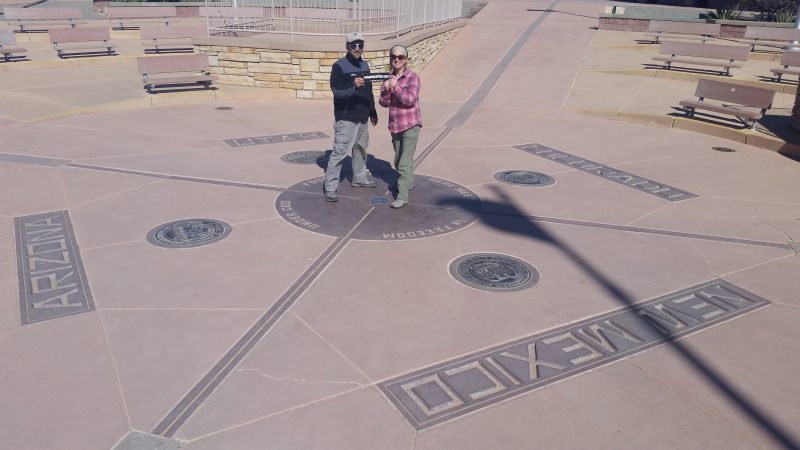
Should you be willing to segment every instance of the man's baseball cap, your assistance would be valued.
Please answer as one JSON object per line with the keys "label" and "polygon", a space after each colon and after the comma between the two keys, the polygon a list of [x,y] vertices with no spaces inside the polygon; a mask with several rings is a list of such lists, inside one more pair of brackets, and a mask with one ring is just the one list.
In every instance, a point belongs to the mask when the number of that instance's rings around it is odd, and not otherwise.
{"label": "man's baseball cap", "polygon": [[346,39],[346,43],[351,43],[357,41],[362,41],[364,40],[362,34],[359,32],[352,32],[347,35]]}

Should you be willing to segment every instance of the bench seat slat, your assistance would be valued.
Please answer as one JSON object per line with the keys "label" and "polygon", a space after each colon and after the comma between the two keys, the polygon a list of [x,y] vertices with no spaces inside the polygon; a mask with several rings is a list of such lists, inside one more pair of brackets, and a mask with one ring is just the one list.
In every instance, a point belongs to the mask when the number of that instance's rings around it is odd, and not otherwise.
{"label": "bench seat slat", "polygon": [[692,60],[694,59],[683,58],[661,57],[657,56],[652,58],[654,60],[675,63],[688,64],[709,66],[725,68],[741,68],[743,65],[736,63],[726,63],[714,61]]}
{"label": "bench seat slat", "polygon": [[182,76],[172,76],[148,78],[146,81],[143,81],[143,85],[157,86],[158,85],[181,84],[200,82],[207,82],[216,81],[217,77],[214,75],[196,75],[194,76],[188,75]]}
{"label": "bench seat slat", "polygon": [[791,69],[775,68],[770,70],[773,73],[787,74],[796,75],[800,75],[800,69]]}
{"label": "bench seat slat", "polygon": [[0,48],[0,53],[7,54],[26,53],[27,49],[19,47],[15,47],[17,48]]}
{"label": "bench seat slat", "polygon": [[745,40],[738,40],[739,44],[740,43],[751,45],[757,45],[769,47],[778,47],[782,48],[790,44],[791,41],[766,40],[761,40],[757,39],[749,40],[743,39]]}
{"label": "bench seat slat", "polygon": [[645,33],[645,36],[652,37],[663,38],[676,39],[699,40],[703,41],[710,40],[714,40],[715,38],[710,36],[696,35],[687,34],[667,33]]}
{"label": "bench seat slat", "polygon": [[753,111],[740,109],[736,107],[733,107],[720,104],[710,103],[706,101],[702,102],[691,100],[681,100],[678,105],[686,106],[694,108],[733,115],[738,117],[742,117],[754,120],[760,119],[763,116],[760,111]]}

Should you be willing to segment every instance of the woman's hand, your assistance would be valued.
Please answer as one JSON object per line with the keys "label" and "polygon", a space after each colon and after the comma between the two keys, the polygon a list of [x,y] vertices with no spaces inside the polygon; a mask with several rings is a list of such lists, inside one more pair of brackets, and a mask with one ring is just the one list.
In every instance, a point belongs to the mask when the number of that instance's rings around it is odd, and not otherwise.
{"label": "woman's hand", "polygon": [[389,79],[387,81],[389,89],[389,90],[393,92],[395,90],[397,83],[397,78],[395,75],[391,75]]}

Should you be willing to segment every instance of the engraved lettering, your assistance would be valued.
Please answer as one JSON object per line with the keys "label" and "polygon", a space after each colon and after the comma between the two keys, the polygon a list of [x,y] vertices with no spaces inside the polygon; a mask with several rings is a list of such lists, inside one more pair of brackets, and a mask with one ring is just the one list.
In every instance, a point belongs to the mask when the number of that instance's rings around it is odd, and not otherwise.
{"label": "engraved lettering", "polygon": [[569,332],[545,339],[541,342],[548,345],[565,340],[570,339],[574,342],[573,344],[565,347],[561,347],[561,350],[566,353],[570,353],[578,350],[582,348],[587,350],[590,354],[577,357],[570,360],[573,365],[578,365],[588,361],[602,357],[603,355],[596,350],[576,338],[571,332]]}
{"label": "engraved lettering", "polygon": [[[55,270],[65,267],[62,266],[71,264],[70,252],[63,251],[59,254],[49,254],[48,257],[34,256],[29,257],[28,263],[30,272],[38,272],[46,270]],[[48,268],[42,267],[47,263],[54,264],[62,267]],[[56,256],[60,256],[62,259],[55,259]],[[42,266],[39,266],[41,262]]]}
{"label": "engraved lettering", "polygon": [[69,296],[78,293],[78,289],[74,289],[70,291],[59,295],[35,302],[32,305],[34,309],[41,309],[58,308],[82,306],[84,305],[80,302],[71,302]]}
{"label": "engraved lettering", "polygon": [[[644,309],[638,312],[641,316],[657,329],[656,330],[663,334],[671,334],[670,328],[677,330],[686,328],[689,322],[698,322],[700,321],[681,312],[662,304],[651,305],[653,309]],[[682,320],[677,316],[682,316],[686,321]]]}
{"label": "engraved lettering", "polygon": [[30,244],[26,244],[28,256],[32,256],[52,252],[68,250],[66,239],[60,239],[55,241],[41,242]]}
{"label": "engraved lettering", "polygon": [[56,238],[60,239],[65,238],[64,233],[63,235],[64,229],[62,226],[58,228],[53,228],[42,230],[38,230],[28,231],[25,233],[26,241],[31,242],[37,242]]}
{"label": "engraved lettering", "polygon": [[[702,289],[694,295],[722,307],[725,305],[733,309],[739,309],[751,306],[754,302],[731,291],[721,286],[717,285]],[[713,291],[721,291],[727,293],[726,295]]]}
{"label": "engraved lettering", "polygon": [[477,361],[455,368],[444,371],[446,375],[451,376],[471,370],[477,370],[487,378],[494,385],[488,388],[468,394],[471,399],[476,400],[496,393],[505,390],[506,386],[502,384],[499,380]]}
{"label": "engraved lettering", "polygon": [[529,364],[529,381],[534,381],[539,378],[539,372],[538,367],[541,366],[547,367],[558,370],[562,370],[567,367],[561,365],[544,361],[540,361],[537,359],[536,346],[536,341],[527,345],[528,355],[526,356],[518,355],[513,353],[505,352],[500,353],[500,356],[504,356],[513,359],[523,361]]}
{"label": "engraved lettering", "polygon": [[506,377],[510,381],[516,385],[520,385],[521,381],[509,372],[506,368],[501,365],[492,357],[487,357],[486,361]]}
{"label": "engraved lettering", "polygon": [[[438,375],[431,375],[402,385],[401,387],[409,397],[413,399],[422,412],[429,416],[458,407],[464,403],[452,389],[451,387],[442,381]],[[450,397],[450,401],[439,405],[433,405],[431,408],[413,389],[429,383],[434,383],[446,393]]]}
{"label": "engraved lettering", "polygon": [[[72,288],[77,286],[77,283],[61,284],[64,280],[74,275],[74,271],[70,271],[62,277],[58,278],[55,273],[53,273],[43,276],[34,276],[30,277],[32,290],[34,294],[51,291],[59,289]],[[42,289],[42,282],[45,282],[44,287]]]}
{"label": "engraved lettering", "polygon": [[641,344],[643,341],[632,333],[626,330],[619,325],[610,320],[605,320],[605,325],[601,323],[593,324],[587,328],[580,328],[577,332],[581,337],[611,353],[617,352],[617,347],[608,339],[609,335],[614,335],[620,337],[637,344]]}
{"label": "engraved lettering", "polygon": [[686,305],[695,310],[698,310],[706,308],[712,308],[712,311],[700,315],[705,319],[710,319],[714,317],[722,314],[727,311],[718,306],[701,299],[697,296],[692,294],[692,295],[685,296],[677,299],[673,299],[672,302],[676,304],[681,304],[691,300],[698,301],[694,304]]}

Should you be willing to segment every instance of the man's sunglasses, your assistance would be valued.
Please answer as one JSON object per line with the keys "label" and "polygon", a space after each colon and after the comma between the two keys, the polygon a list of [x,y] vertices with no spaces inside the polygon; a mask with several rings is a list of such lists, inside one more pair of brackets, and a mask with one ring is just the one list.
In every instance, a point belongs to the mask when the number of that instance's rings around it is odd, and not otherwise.
{"label": "man's sunglasses", "polygon": [[404,55],[390,55],[390,59],[396,59],[400,61],[402,61],[406,59],[406,56]]}
{"label": "man's sunglasses", "polygon": [[351,49],[363,49],[364,47],[364,43],[362,42],[355,42],[347,44]]}

